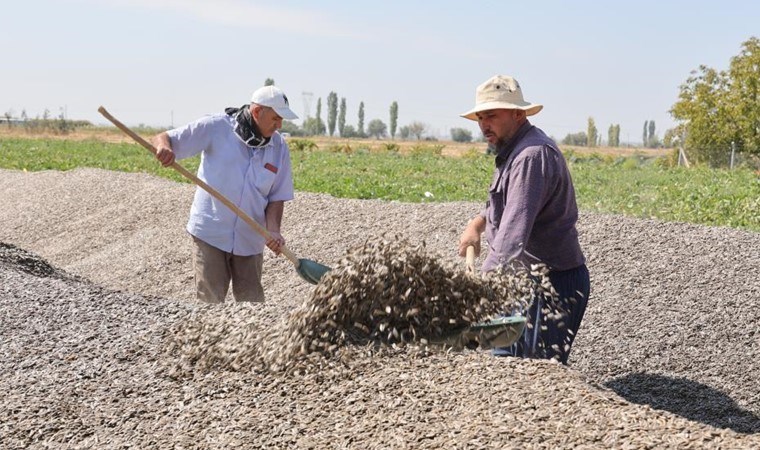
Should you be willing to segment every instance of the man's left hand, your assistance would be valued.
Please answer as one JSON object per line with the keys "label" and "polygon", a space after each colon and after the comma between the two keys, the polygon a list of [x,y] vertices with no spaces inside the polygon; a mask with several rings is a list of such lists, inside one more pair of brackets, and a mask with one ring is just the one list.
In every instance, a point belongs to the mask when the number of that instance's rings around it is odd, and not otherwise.
{"label": "man's left hand", "polygon": [[278,232],[269,231],[271,238],[266,240],[266,246],[271,250],[278,256],[281,252],[282,246],[286,245],[285,244],[285,240],[282,235]]}

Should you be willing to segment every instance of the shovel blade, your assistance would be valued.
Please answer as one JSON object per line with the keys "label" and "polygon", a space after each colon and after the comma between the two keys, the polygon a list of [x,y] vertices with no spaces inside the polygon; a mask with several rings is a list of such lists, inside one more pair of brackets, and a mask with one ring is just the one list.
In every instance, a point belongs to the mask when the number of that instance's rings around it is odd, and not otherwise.
{"label": "shovel blade", "polygon": [[299,264],[297,268],[297,272],[303,279],[312,284],[317,284],[323,275],[331,270],[331,268],[308,259],[299,259]]}
{"label": "shovel blade", "polygon": [[488,350],[499,347],[506,347],[512,345],[522,335],[526,322],[526,318],[519,316],[511,316],[507,317],[502,317],[479,323],[453,331],[449,334],[437,339],[434,339],[430,342],[435,345],[444,345],[457,351],[461,351],[465,348],[472,348],[479,347],[483,350]]}
{"label": "shovel blade", "polygon": [[520,316],[499,317],[486,322],[473,325],[469,328],[469,332],[474,339],[478,342],[481,349],[486,350],[501,347],[508,347],[518,340],[522,334],[526,324],[527,318]]}

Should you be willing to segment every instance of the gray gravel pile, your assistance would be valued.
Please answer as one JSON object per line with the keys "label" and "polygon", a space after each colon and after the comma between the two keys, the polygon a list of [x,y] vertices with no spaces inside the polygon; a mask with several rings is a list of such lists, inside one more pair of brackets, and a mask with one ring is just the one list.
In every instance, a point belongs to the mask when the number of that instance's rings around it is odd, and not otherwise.
{"label": "gray gravel pile", "polygon": [[[314,287],[302,281],[286,258],[265,257],[266,304],[206,306],[193,302],[189,239],[183,231],[194,187],[143,175],[91,170],[31,173],[0,171],[0,379],[0,447],[9,448],[295,448],[611,448],[760,448],[760,390],[757,328],[760,315],[760,233],[585,213],[578,226],[592,276],[592,297],[567,368],[551,362],[496,358],[482,351],[420,353],[405,347],[370,353],[356,346],[330,368],[298,374],[261,371],[199,370],[175,377],[169,369],[182,361],[166,349],[173,331],[208,313],[231,317],[219,338],[234,341],[233,328],[265,337],[286,323],[289,314],[314,294]],[[480,206],[473,203],[419,204],[335,199],[324,195],[300,193],[286,208],[283,233],[295,254],[335,266],[350,247],[362,245],[368,237],[388,233],[422,244],[445,263],[463,264],[455,254],[459,232]]]}

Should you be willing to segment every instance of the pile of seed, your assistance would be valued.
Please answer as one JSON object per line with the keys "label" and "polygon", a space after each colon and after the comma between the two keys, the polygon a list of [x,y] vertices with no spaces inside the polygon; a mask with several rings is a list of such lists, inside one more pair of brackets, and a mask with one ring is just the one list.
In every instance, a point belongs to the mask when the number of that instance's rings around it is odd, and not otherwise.
{"label": "pile of seed", "polygon": [[[38,276],[6,263],[0,266],[0,337],[4,351],[0,355],[0,417],[0,438],[3,448],[183,448],[187,449],[332,448],[506,448],[758,448],[760,436],[737,434],[625,401],[609,390],[591,386],[581,374],[552,362],[493,357],[480,352],[439,352],[423,355],[404,346],[365,354],[358,349],[337,369],[297,374],[248,371],[197,371],[185,378],[170,377],[162,368],[167,355],[159,353],[170,324],[182,322],[192,313],[190,304],[107,290],[67,276]],[[251,326],[264,325],[271,308],[262,305],[258,310],[246,308]]]}
{"label": "pile of seed", "polygon": [[9,267],[17,269],[36,276],[52,276],[56,274],[56,270],[48,263],[32,253],[7,243],[0,242],[0,264]]}
{"label": "pile of seed", "polygon": [[[415,245],[396,235],[391,239],[384,237],[369,239],[362,245],[351,248],[332,270],[323,276],[310,298],[290,314],[287,323],[263,329],[245,323],[245,306],[206,310],[176,327],[168,351],[178,353],[180,362],[174,373],[178,374],[194,367],[198,369],[314,371],[323,370],[332,363],[323,359],[344,359],[350,357],[352,349],[344,349],[347,345],[368,347],[364,350],[371,352],[371,347],[413,344],[426,353],[430,345],[438,341],[445,350],[445,337],[453,335],[473,324],[516,311],[524,311],[533,297],[539,295],[550,300],[556,297],[544,266],[534,266],[531,271],[517,267],[480,276],[472,274],[425,250],[425,242]],[[562,317],[554,302],[549,301],[544,315]]]}
{"label": "pile of seed", "polygon": [[[146,175],[80,169],[29,173],[0,170],[0,274],[0,448],[46,448],[622,448],[760,448],[760,277],[760,233],[581,211],[579,234],[592,278],[591,298],[567,367],[545,361],[499,358],[479,350],[419,352],[410,345],[344,345],[328,359],[318,352],[309,353],[310,371],[267,371],[261,353],[285,347],[247,349],[244,336],[261,338],[288,330],[289,319],[318,289],[300,279],[289,260],[265,252],[263,280],[268,300],[263,304],[200,305],[194,302],[191,245],[184,228],[195,188]],[[293,253],[339,269],[348,248],[361,247],[373,234],[396,233],[415,243],[421,242],[442,261],[463,265],[455,250],[462,228],[482,205],[473,202],[407,203],[346,199],[301,192],[286,206],[283,231]],[[167,353],[167,344],[192,324],[206,327],[198,342],[187,341],[186,355],[201,347],[216,355],[225,342],[260,359],[262,365],[240,358],[252,370],[235,370],[228,357],[205,366],[203,354],[195,361],[181,361],[181,347]],[[180,378],[166,369],[184,364]]]}

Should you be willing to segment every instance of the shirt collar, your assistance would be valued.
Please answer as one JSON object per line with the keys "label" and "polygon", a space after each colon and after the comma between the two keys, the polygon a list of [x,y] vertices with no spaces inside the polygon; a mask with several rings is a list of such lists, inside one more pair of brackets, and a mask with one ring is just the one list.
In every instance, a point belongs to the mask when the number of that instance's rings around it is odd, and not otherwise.
{"label": "shirt collar", "polygon": [[507,159],[513,150],[515,145],[524,137],[533,126],[527,119],[526,122],[522,125],[511,139],[507,143],[502,146],[498,148],[498,152],[495,161],[496,166],[502,165]]}

